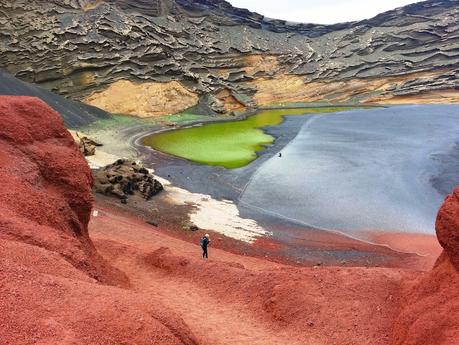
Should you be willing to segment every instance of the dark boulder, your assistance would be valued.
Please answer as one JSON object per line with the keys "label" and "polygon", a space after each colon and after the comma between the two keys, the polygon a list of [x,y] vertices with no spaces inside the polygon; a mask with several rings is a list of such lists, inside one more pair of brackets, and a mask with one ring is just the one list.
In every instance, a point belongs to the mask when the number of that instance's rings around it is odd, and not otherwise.
{"label": "dark boulder", "polygon": [[147,201],[164,189],[162,185],[145,167],[130,160],[120,159],[114,163],[100,169],[94,173],[95,185],[95,191],[107,195],[113,195],[119,198],[121,202],[126,203],[129,197],[136,194],[140,195]]}

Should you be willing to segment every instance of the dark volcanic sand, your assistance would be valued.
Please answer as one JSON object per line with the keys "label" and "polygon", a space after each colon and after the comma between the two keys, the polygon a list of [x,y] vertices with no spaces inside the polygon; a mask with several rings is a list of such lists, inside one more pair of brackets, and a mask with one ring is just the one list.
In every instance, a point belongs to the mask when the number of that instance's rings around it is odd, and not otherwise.
{"label": "dark volcanic sand", "polygon": [[[225,238],[223,242],[228,243],[227,250],[236,249],[237,253],[251,251],[251,254],[266,255],[271,258],[282,257],[291,262],[310,265],[320,263],[325,264],[387,266],[408,266],[418,261],[423,261],[423,267],[426,260],[414,255],[401,254],[383,246],[376,246],[346,237],[340,234],[325,231],[308,227],[244,208],[240,208],[240,213],[242,217],[254,219],[263,227],[274,234],[268,238],[259,238],[252,247],[244,245],[234,245],[237,241]],[[155,169],[155,174],[169,180],[174,185],[196,193],[208,194],[217,199],[225,199],[237,202],[244,188],[252,176],[263,163],[274,156],[295,137],[303,124],[312,117],[310,115],[286,117],[283,123],[278,126],[265,128],[267,132],[276,138],[275,143],[259,153],[259,158],[247,166],[239,169],[230,170],[219,167],[207,166],[193,163],[189,161],[161,153],[140,145],[138,139],[135,146],[143,156],[143,160],[146,164]],[[403,248],[413,253],[416,249]],[[224,237],[216,233],[216,236]],[[184,236],[190,238],[189,234]]]}

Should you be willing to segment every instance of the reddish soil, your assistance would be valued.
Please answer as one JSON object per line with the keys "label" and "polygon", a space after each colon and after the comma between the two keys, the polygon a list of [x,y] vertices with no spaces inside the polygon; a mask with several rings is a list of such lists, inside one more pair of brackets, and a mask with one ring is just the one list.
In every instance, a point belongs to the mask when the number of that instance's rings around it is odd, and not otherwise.
{"label": "reddish soil", "polygon": [[[381,237],[381,242],[377,242],[379,237],[372,239],[376,245],[350,238],[338,233],[303,227],[281,224],[272,224],[278,229],[287,234],[286,239],[281,240],[270,237],[260,237],[254,243],[250,244],[227,237],[211,229],[200,229],[200,231],[190,231],[188,214],[193,206],[186,205],[180,206],[170,204],[166,194],[161,194],[148,202],[137,196],[131,197],[127,205],[123,205],[118,199],[95,193],[95,208],[102,211],[113,212],[127,216],[134,214],[143,221],[153,220],[161,226],[151,228],[168,235],[196,244],[205,233],[211,233],[214,247],[240,255],[257,257],[277,262],[297,266],[306,266],[379,267],[407,268],[421,270],[430,270],[441,249],[435,236],[426,236],[422,239],[414,235],[415,241],[410,241],[410,235],[406,235],[404,247],[397,247],[397,241],[392,241],[390,235],[379,234],[375,232],[369,233]],[[422,251],[423,256],[417,254],[423,242],[426,251]],[[394,243],[393,249],[388,247],[386,243]],[[396,238],[402,235],[394,234]]]}
{"label": "reddish soil", "polygon": [[[437,231],[444,252],[431,272],[419,272],[412,269],[365,267],[299,267],[215,248],[219,242],[213,237],[209,260],[202,259],[199,246],[189,239],[184,240],[171,235],[175,230],[153,227],[140,218],[106,204],[97,204],[99,215],[90,219],[92,181],[87,166],[56,113],[36,99],[0,97],[0,224],[0,344],[5,345],[65,345],[230,344],[338,344],[453,345],[458,341],[459,275],[457,266],[459,217],[459,189],[446,202],[438,214]],[[258,248],[278,250],[273,244],[260,242]]]}
{"label": "reddish soil", "polygon": [[193,331],[200,343],[213,344],[390,344],[392,321],[397,315],[401,296],[399,292],[402,283],[415,277],[419,274],[408,270],[381,268],[299,268],[248,256],[243,256],[213,248],[209,249],[210,260],[202,260],[199,245],[168,236],[146,224],[143,220],[105,208],[90,223],[91,236],[99,252],[116,267],[128,274],[133,290],[146,295],[154,296],[180,316]]}
{"label": "reddish soil", "polygon": [[459,344],[459,187],[457,187],[452,194],[448,196],[439,211],[436,222],[436,230],[439,241],[444,250],[430,273],[421,276],[412,284],[405,285],[403,293],[405,300],[400,315],[395,322],[394,337],[394,344],[413,345],[429,345],[434,344],[455,345]]}

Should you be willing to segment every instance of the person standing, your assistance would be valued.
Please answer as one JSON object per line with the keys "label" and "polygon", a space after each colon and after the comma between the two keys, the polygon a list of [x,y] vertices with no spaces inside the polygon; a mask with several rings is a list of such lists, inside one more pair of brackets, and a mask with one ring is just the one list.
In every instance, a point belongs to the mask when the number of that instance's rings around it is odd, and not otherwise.
{"label": "person standing", "polygon": [[205,236],[201,238],[200,243],[201,247],[203,251],[203,258],[208,258],[208,246],[210,242],[209,234],[205,234]]}

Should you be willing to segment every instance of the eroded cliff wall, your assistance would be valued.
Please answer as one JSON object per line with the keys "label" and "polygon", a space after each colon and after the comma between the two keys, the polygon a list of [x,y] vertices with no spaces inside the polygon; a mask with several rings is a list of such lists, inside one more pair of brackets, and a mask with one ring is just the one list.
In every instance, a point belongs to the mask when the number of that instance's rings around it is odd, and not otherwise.
{"label": "eroded cliff wall", "polygon": [[[92,1],[87,0],[47,1],[4,0],[0,5],[0,67],[20,78],[74,99],[100,105],[98,96],[119,80],[132,82],[132,109],[122,110],[133,114],[145,100],[139,99],[143,86],[136,85],[147,83],[149,90],[164,90],[163,82],[177,81],[180,85],[171,87],[168,93],[181,95],[184,89],[218,112],[228,111],[226,97],[218,97],[222,92],[231,96],[231,108],[236,101],[241,108],[258,104],[319,100],[338,101],[390,102],[401,103],[421,99],[425,102],[457,102],[459,51],[459,8],[457,0],[431,0],[414,4],[382,14],[370,20],[334,25],[295,24],[266,18],[258,14],[235,8],[225,1],[154,0]],[[167,98],[160,98],[147,114],[169,113],[183,110],[192,104],[188,100],[161,111]],[[106,109],[114,105],[105,99]],[[284,92],[274,92],[281,85]]]}

